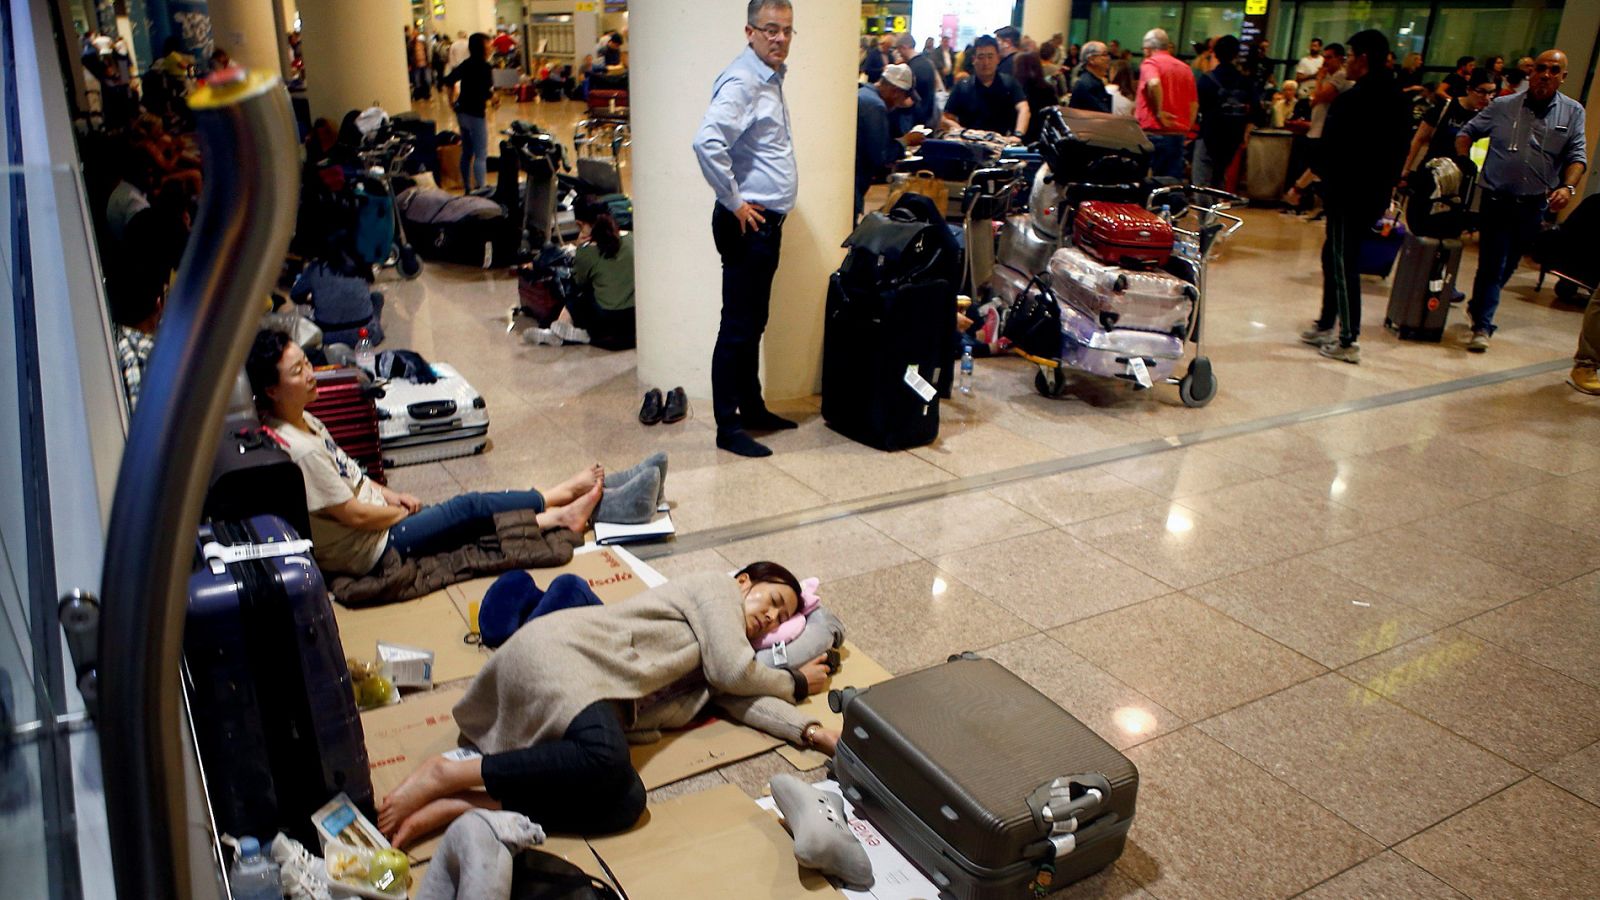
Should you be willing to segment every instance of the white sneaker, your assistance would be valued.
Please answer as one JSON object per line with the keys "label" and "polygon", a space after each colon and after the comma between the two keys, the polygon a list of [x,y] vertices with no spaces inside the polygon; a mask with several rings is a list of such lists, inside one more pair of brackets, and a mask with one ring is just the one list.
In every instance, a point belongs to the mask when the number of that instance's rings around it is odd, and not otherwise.
{"label": "white sneaker", "polygon": [[563,343],[562,338],[555,334],[552,329],[544,328],[532,328],[525,330],[522,334],[522,340],[530,345],[553,346],[559,346]]}
{"label": "white sneaker", "polygon": [[302,844],[280,832],[272,842],[271,855],[279,867],[281,887],[289,900],[331,900],[330,882],[324,861],[310,853]]}
{"label": "white sneaker", "polygon": [[566,321],[558,319],[553,322],[550,330],[563,341],[571,343],[589,344],[591,339],[589,334],[585,329],[579,328]]}

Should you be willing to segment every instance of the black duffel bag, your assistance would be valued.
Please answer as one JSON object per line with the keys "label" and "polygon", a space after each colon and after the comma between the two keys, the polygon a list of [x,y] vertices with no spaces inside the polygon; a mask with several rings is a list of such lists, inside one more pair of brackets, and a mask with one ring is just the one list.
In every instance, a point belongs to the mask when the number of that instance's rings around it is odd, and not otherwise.
{"label": "black duffel bag", "polygon": [[1135,184],[1142,182],[1149,168],[1154,146],[1135,120],[1129,117],[1071,108],[1049,107],[1040,112],[1041,121],[1038,148],[1057,180],[1064,183]]}
{"label": "black duffel bag", "polygon": [[952,260],[951,237],[945,224],[922,221],[911,210],[897,209],[889,214],[868,212],[843,244],[848,252],[839,270],[840,278],[849,285],[885,288],[942,278],[954,266],[959,267],[959,259]]}

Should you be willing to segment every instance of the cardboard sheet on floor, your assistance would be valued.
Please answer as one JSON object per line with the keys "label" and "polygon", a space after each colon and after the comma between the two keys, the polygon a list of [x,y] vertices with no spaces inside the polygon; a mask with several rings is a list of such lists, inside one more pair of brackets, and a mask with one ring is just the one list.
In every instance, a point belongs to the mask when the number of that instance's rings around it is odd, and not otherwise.
{"label": "cardboard sheet on floor", "polygon": [[792,839],[773,815],[759,808],[738,788],[728,785],[652,805],[645,819],[630,831],[589,841],[594,853],[609,868],[630,900],[675,900],[690,895],[705,898],[770,898],[774,900],[807,900],[843,897],[818,872],[800,867],[794,858]]}
{"label": "cardboard sheet on floor", "polygon": [[446,589],[413,600],[362,609],[348,609],[335,604],[335,615],[346,656],[365,661],[377,660],[376,643],[380,640],[431,650],[435,653],[433,676],[435,684],[444,684],[476,675],[487,661],[489,655],[480,648],[463,642],[469,627]]}
{"label": "cardboard sheet on floor", "polygon": [[[465,684],[454,687],[407,695],[402,703],[362,713],[361,719],[368,753],[375,800],[379,801],[391,792],[427,758],[458,747],[459,731],[450,712],[465,692]],[[407,850],[414,861],[430,860],[438,841],[437,836]]]}
{"label": "cardboard sheet on floor", "polygon": [[[847,639],[842,648],[840,671],[832,678],[831,687],[836,689],[846,687],[865,688],[894,677],[886,670]],[[802,716],[819,720],[824,728],[836,730],[842,728],[842,716],[829,710],[826,693],[808,697],[798,708]],[[825,764],[828,758],[820,753],[783,744],[778,753],[801,771],[809,771]]]}
{"label": "cardboard sheet on floor", "polygon": [[[871,890],[842,889],[843,895],[850,900],[928,900],[939,895],[938,888],[887,839],[869,822],[858,818],[852,805],[842,794],[838,784],[830,779],[814,784],[817,789],[839,796],[845,807],[849,825],[866,850],[875,879]],[[769,795],[756,800],[757,806],[781,818],[774,799]]]}
{"label": "cardboard sheet on floor", "polygon": [[630,757],[647,790],[652,790],[765,752],[781,745],[781,740],[751,728],[719,718],[713,718],[700,725],[686,730],[667,732],[659,742],[630,745]]}
{"label": "cardboard sheet on floor", "polygon": [[[545,587],[562,574],[574,574],[583,577],[604,603],[619,602],[652,586],[660,576],[631,554],[618,548],[588,546],[579,549],[568,564],[558,567],[527,570],[538,586]],[[473,605],[480,603],[485,593],[498,576],[474,579],[454,585],[446,589],[464,621],[474,624]]]}

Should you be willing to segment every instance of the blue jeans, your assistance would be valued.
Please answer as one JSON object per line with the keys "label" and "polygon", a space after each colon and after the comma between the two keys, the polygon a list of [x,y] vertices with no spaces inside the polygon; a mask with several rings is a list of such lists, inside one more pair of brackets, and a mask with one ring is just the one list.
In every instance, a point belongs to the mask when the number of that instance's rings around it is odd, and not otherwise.
{"label": "blue jeans", "polygon": [[489,493],[473,492],[459,495],[443,503],[427,507],[404,519],[389,530],[389,543],[403,558],[413,558],[456,549],[492,532],[495,514],[516,510],[544,511],[546,507],[542,494],[535,490]]}
{"label": "blue jeans", "polygon": [[1544,194],[1521,197],[1486,191],[1482,196],[1479,219],[1479,262],[1467,311],[1473,329],[1493,334],[1496,329],[1494,319],[1503,286],[1516,271],[1538,233],[1546,202]]}
{"label": "blue jeans", "polygon": [[512,570],[501,575],[484,594],[479,611],[479,628],[484,647],[495,648],[501,646],[522,626],[533,619],[564,609],[598,605],[602,603],[584,578],[571,574],[555,577],[546,590],[540,590],[529,573],[523,570]]}
{"label": "blue jeans", "polygon": [[460,168],[463,183],[467,192],[486,185],[487,177],[488,129],[486,118],[482,117],[458,114],[458,120],[463,140]]}
{"label": "blue jeans", "polygon": [[1147,133],[1155,149],[1152,155],[1152,175],[1182,179],[1184,175],[1184,136],[1180,134]]}

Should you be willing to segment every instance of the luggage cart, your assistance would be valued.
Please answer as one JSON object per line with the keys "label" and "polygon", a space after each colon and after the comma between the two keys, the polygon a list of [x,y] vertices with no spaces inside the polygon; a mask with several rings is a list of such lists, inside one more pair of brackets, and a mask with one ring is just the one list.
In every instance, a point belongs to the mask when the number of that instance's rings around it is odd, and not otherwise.
{"label": "luggage cart", "polygon": [[367,138],[359,152],[359,159],[364,171],[365,189],[387,196],[392,230],[392,243],[387,258],[377,264],[385,268],[394,267],[405,280],[413,280],[421,274],[424,263],[407,237],[397,202],[397,193],[394,182],[396,177],[406,177],[405,164],[416,148],[415,140],[407,133],[388,123]]}
{"label": "luggage cart", "polygon": [[[1204,352],[1204,320],[1206,297],[1206,270],[1218,244],[1242,227],[1243,220],[1225,211],[1244,199],[1218,189],[1178,185],[1154,189],[1146,200],[1145,207],[1171,220],[1175,239],[1173,254],[1192,274],[1197,293],[1181,343],[1181,356],[1149,356],[1141,344],[1162,336],[1120,328],[1091,335],[1087,344],[1076,343],[1064,318],[1061,356],[1049,359],[1012,348],[1012,352],[1037,365],[1035,387],[1042,396],[1058,397],[1067,390],[1066,369],[1080,368],[1093,374],[1133,381],[1142,388],[1157,382],[1176,385],[1183,404],[1191,409],[1205,406],[1216,396],[1217,380],[1210,361]],[[1106,353],[1121,371],[1095,371],[1074,363],[1068,349]],[[1184,355],[1191,359],[1184,375],[1150,378],[1149,369],[1174,368]],[[1063,242],[1070,230],[1062,226]]]}

